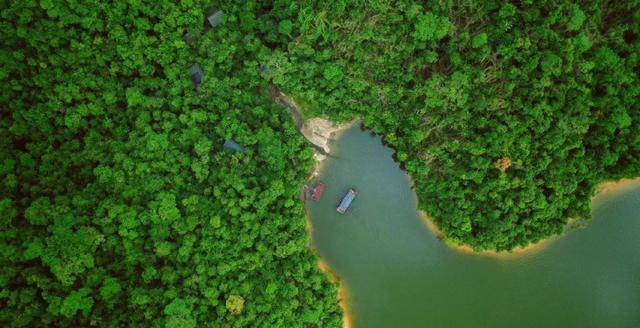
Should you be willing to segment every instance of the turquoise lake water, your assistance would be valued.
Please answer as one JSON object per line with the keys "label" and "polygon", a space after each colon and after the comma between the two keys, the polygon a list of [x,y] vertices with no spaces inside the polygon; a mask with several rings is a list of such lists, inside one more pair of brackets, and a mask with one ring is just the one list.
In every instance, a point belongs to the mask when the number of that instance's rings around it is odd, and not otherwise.
{"label": "turquoise lake water", "polygon": [[[355,127],[344,132],[332,145],[332,153],[337,156],[326,160],[318,178],[327,184],[323,198],[319,202],[307,201],[313,227],[313,244],[319,254],[347,287],[353,324],[356,328],[455,327],[527,327],[640,328],[640,183],[599,195],[592,206],[593,220],[584,228],[568,232],[541,250],[512,259],[498,259],[458,252],[449,248],[430,231],[416,212],[416,199],[407,176],[392,159],[393,150],[382,145],[380,138]],[[335,207],[349,186],[357,186],[359,194],[345,215],[337,214]]]}

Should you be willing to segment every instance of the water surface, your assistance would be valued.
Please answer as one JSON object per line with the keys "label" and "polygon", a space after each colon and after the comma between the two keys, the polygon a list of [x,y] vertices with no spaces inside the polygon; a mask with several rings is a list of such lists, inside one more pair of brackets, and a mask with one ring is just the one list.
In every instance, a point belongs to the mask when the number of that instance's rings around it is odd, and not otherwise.
{"label": "water surface", "polygon": [[[328,185],[320,202],[308,202],[313,228],[313,244],[323,259],[347,286],[353,322],[356,328],[392,327],[447,327],[521,327],[598,327],[640,327],[640,184],[598,197],[593,206],[593,219],[586,228],[570,232],[539,251],[516,258],[505,260],[458,252],[449,248],[429,231],[416,212],[416,199],[407,176],[392,159],[393,151],[382,145],[380,139],[356,127],[343,133],[331,148],[337,158],[328,158],[318,178]],[[345,215],[336,214],[335,207],[349,186],[358,187],[359,195]]]}

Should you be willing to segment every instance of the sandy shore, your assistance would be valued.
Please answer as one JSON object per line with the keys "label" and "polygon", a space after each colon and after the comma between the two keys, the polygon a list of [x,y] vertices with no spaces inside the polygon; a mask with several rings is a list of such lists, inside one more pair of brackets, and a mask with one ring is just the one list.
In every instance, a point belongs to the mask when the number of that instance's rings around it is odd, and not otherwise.
{"label": "sandy shore", "polygon": [[596,195],[613,191],[622,191],[627,189],[633,187],[633,184],[640,183],[640,177],[636,178],[627,178],[616,181],[606,181],[599,184],[596,189]]}
{"label": "sandy shore", "polygon": [[344,312],[343,317],[343,328],[353,328],[352,320],[353,316],[350,308],[348,305],[349,295],[346,287],[344,284],[340,284],[338,295],[340,305]]}
{"label": "sandy shore", "polygon": [[[307,140],[320,147],[327,153],[330,154],[330,148],[329,144],[332,139],[338,138],[340,133],[360,122],[359,118],[345,123],[337,124],[328,120],[320,118],[312,118],[305,121],[301,128],[301,132]],[[316,161],[321,162],[327,157],[316,150],[315,157]]]}
{"label": "sandy shore", "polygon": [[[333,271],[322,259],[317,261],[317,266],[324,274],[328,276],[333,283],[338,285],[338,290],[337,297],[339,304],[343,311],[343,328],[352,328],[352,318],[353,318],[350,307],[348,305],[349,294],[346,285],[342,283],[337,275]],[[307,212],[305,216],[306,220],[306,226],[307,234],[309,237],[309,243],[306,245],[315,252],[313,244],[312,237],[313,227],[311,222],[309,213]]]}
{"label": "sandy shore", "polygon": [[341,283],[339,278],[324,261],[320,260],[317,263],[318,268],[330,278],[334,284],[338,284],[339,288],[337,296],[340,306],[343,310],[343,328],[349,328],[353,327],[352,322],[352,316],[351,311],[348,305],[349,294],[345,284]]}
{"label": "sandy shore", "polygon": [[[462,253],[480,255],[500,259],[511,259],[535,253],[543,249],[552,243],[551,242],[560,236],[553,236],[535,243],[530,244],[525,247],[517,247],[510,251],[496,251],[488,250],[476,251],[470,246],[465,244],[459,245],[447,240],[445,236],[440,229],[435,223],[424,211],[418,211],[426,225],[438,238],[443,240],[448,246],[457,251]],[[613,191],[620,191],[631,187],[635,184],[640,182],[640,177],[631,179],[623,179],[616,181],[605,181],[599,184],[596,188],[596,193],[592,199],[599,195]],[[577,220],[571,217],[566,224],[568,228]]]}
{"label": "sandy shore", "polygon": [[536,243],[530,244],[525,247],[519,247],[515,248],[509,252],[505,251],[497,252],[499,251],[488,250],[476,251],[470,246],[465,244],[459,245],[447,240],[444,234],[431,218],[429,218],[424,211],[419,211],[420,216],[426,224],[429,230],[433,232],[438,238],[443,240],[449,247],[456,251],[467,254],[471,254],[483,256],[500,259],[508,259],[517,258],[525,254],[531,254],[542,249],[551,243],[554,237],[551,237]]}
{"label": "sandy shore", "polygon": [[[359,124],[361,121],[357,119],[341,124],[336,124],[331,121],[319,118],[312,118],[304,122],[301,131],[307,139],[323,148],[325,152],[330,154],[330,140],[337,138],[340,133],[351,127],[355,124]],[[341,282],[339,278],[324,261],[320,260],[317,263],[318,268],[324,273],[329,276],[332,281],[339,286],[337,297],[340,306],[343,310],[343,328],[352,328],[352,316],[348,301],[349,295],[346,286]],[[315,150],[314,157],[316,161],[316,165],[307,180],[310,180],[316,177],[321,170],[326,158],[326,156]],[[308,247],[314,250],[313,241],[313,226],[308,212],[305,213],[307,235],[309,239]]]}
{"label": "sandy shore", "polygon": [[318,268],[326,275],[330,278],[333,283],[339,286],[337,297],[340,306],[343,310],[343,328],[352,328],[352,317],[351,310],[348,305],[349,294],[345,284],[341,283],[339,278],[324,261],[320,260],[317,263]]}
{"label": "sandy shore", "polygon": [[[327,156],[326,154],[331,154],[330,147],[330,141],[338,137],[340,133],[351,127],[355,124],[359,124],[361,120],[357,118],[345,123],[337,124],[331,121],[320,118],[313,118],[305,120],[299,107],[293,99],[280,91],[272,84],[270,91],[273,100],[288,109],[292,115],[297,129],[314,147],[314,157],[316,164],[313,170],[306,180],[311,180],[317,176],[322,168],[322,165]],[[317,264],[319,269],[329,276],[332,281],[339,286],[337,297],[344,314],[343,319],[343,328],[352,328],[352,318],[350,310],[348,306],[348,293],[346,287],[332,271],[327,264],[320,259]],[[309,213],[305,212],[305,222],[308,241],[307,247],[313,250],[313,226],[310,219]],[[301,194],[301,199],[305,199]]]}

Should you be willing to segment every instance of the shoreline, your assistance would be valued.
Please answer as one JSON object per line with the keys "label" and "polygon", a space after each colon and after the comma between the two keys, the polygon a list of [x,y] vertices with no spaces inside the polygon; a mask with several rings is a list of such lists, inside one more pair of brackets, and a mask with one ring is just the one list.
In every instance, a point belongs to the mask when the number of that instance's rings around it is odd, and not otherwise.
{"label": "shoreline", "polygon": [[[269,91],[273,100],[289,110],[294,120],[296,127],[299,132],[314,148],[314,159],[316,163],[313,169],[307,177],[305,184],[316,177],[323,168],[323,164],[328,155],[331,155],[330,148],[330,141],[338,137],[341,133],[355,125],[362,123],[361,119],[357,117],[347,122],[339,124],[329,120],[316,117],[305,120],[298,106],[294,100],[280,91],[275,86],[271,85]],[[338,292],[336,296],[338,301],[339,306],[343,311],[343,328],[352,328],[352,315],[348,302],[349,294],[345,284],[341,283],[340,279],[320,257],[317,252],[314,246],[313,235],[313,225],[311,221],[309,213],[305,206],[305,228],[308,238],[306,246],[315,254],[318,256],[317,266],[319,270],[329,277],[332,282],[338,285]],[[303,188],[301,192],[301,201],[306,202],[306,192]]]}
{"label": "shoreline", "polygon": [[328,276],[333,283],[338,285],[338,290],[337,297],[340,307],[343,311],[342,321],[343,320],[342,328],[352,328],[353,325],[351,309],[348,305],[349,294],[345,284],[341,282],[339,278],[323,260],[319,259],[317,263],[318,268],[326,275]]}
{"label": "shoreline", "polygon": [[610,180],[606,181],[603,181],[596,186],[596,190],[594,195],[592,199],[601,194],[613,191],[619,192],[621,188],[630,187],[630,185],[636,183],[640,183],[640,177],[635,178],[625,178],[618,180],[614,181]]}
{"label": "shoreline", "polygon": [[[561,237],[560,235],[554,235],[534,243],[529,244],[525,247],[517,247],[510,251],[476,251],[470,246],[465,244],[461,245],[456,245],[448,241],[444,235],[437,226],[427,215],[425,211],[421,210],[417,210],[420,217],[425,223],[428,230],[435,234],[437,238],[442,240],[447,248],[460,253],[471,255],[487,257],[500,260],[507,260],[521,258],[522,256],[534,254],[549,246],[552,242]],[[347,287],[323,260],[319,257],[317,263],[317,267],[326,275],[330,278],[333,283],[338,284],[338,290],[337,297],[340,307],[343,311],[343,328],[353,328],[353,314],[349,302],[349,293]],[[614,191],[617,192],[624,188],[636,183],[640,183],[640,177],[636,178],[626,178],[616,181],[604,181],[598,184],[594,195],[591,199],[592,203],[597,196]],[[316,252],[313,246],[312,236],[313,228],[308,211],[305,211],[305,216],[307,231],[310,241],[309,248]],[[579,220],[570,217],[565,225],[565,229],[570,227]],[[319,161],[313,173],[319,172],[319,168],[324,159]],[[407,174],[410,180],[412,178]]]}
{"label": "shoreline", "polygon": [[[534,243],[531,243],[525,247],[517,247],[509,251],[501,251],[489,250],[475,251],[470,245],[464,244],[456,244],[448,239],[433,220],[422,210],[418,210],[419,216],[424,222],[428,230],[432,232],[439,239],[450,249],[460,253],[487,257],[506,260],[518,258],[524,255],[534,254],[534,253],[543,249],[551,243],[558,236],[552,236]],[[575,220],[571,218],[567,223],[567,227]]]}
{"label": "shoreline", "polygon": [[[345,131],[355,125],[362,122],[358,117],[350,121],[337,125],[336,125],[330,121],[318,118],[313,118],[305,122],[304,126],[309,128],[307,131],[312,131],[316,135],[315,139],[329,155],[330,151],[329,141],[336,138]],[[320,172],[327,157],[316,150],[314,150],[314,159],[316,164],[307,178],[305,182],[309,181],[316,177]],[[326,125],[328,121],[332,125]],[[307,137],[305,133],[305,138]]]}
{"label": "shoreline", "polygon": [[348,304],[349,294],[347,287],[333,271],[330,267],[317,253],[313,243],[313,226],[311,222],[309,211],[305,207],[305,226],[308,239],[306,246],[308,248],[318,257],[316,264],[319,270],[330,279],[330,281],[338,286],[338,291],[336,296],[338,301],[339,307],[343,310],[343,314],[342,318],[343,322],[343,328],[352,328],[353,326],[352,322],[353,314],[351,313],[351,309]]}
{"label": "shoreline", "polygon": [[[488,257],[498,259],[514,259],[526,255],[534,254],[550,245],[553,241],[561,237],[560,235],[554,235],[546,238],[534,243],[531,243],[524,247],[517,247],[509,251],[482,250],[478,251],[474,250],[470,245],[464,244],[456,244],[448,239],[433,220],[428,216],[426,212],[422,210],[418,210],[419,215],[426,225],[429,231],[435,234],[436,237],[444,242],[447,247],[457,252]],[[614,191],[620,191],[621,188],[628,187],[632,184],[636,183],[640,183],[640,177],[636,178],[625,178],[615,181],[603,181],[596,186],[595,193],[591,198],[592,204],[597,196]],[[576,218],[569,218],[564,228],[572,227],[577,220]]]}
{"label": "shoreline", "polygon": [[[309,138],[322,147],[330,155],[330,148],[329,141],[337,137],[343,132],[362,121],[358,118],[338,125],[331,121],[319,118],[313,118],[306,121],[303,125],[301,131],[309,140]],[[332,282],[338,285],[338,292],[336,296],[338,301],[339,306],[343,311],[342,322],[343,320],[343,328],[353,328],[351,309],[348,304],[349,294],[347,287],[323,260],[318,256],[317,266],[321,272],[329,277]],[[305,183],[315,178],[320,172],[327,157],[314,149],[314,158],[316,165],[308,177]],[[305,207],[305,226],[308,239],[307,247],[317,254],[317,252],[313,244],[313,225],[308,211]]]}
{"label": "shoreline", "polygon": [[[430,219],[425,211],[416,209],[420,217],[425,224],[428,230],[445,243],[446,247],[460,253],[478,256],[483,256],[500,260],[518,259],[523,256],[537,253],[561,237],[561,235],[554,235],[523,247],[517,247],[509,251],[501,251],[489,250],[477,251],[467,244],[458,245],[447,239],[434,221]],[[356,118],[351,121],[336,125],[333,121],[317,118],[313,118],[305,122],[301,131],[308,139],[318,143],[330,155],[329,141],[337,137],[342,132],[356,124],[362,122],[361,118]],[[349,305],[349,295],[348,288],[323,260],[318,256],[317,266],[333,283],[338,284],[338,290],[337,297],[340,307],[343,311],[343,328],[353,328],[353,314]],[[596,196],[610,192],[614,190],[618,191],[622,187],[640,182],[640,177],[636,178],[626,178],[615,181],[603,181],[597,185],[591,200],[593,202]],[[316,164],[311,174],[307,177],[307,181],[311,180],[319,175],[327,156],[315,151],[314,156]],[[313,227],[309,212],[305,210],[306,229],[309,240],[308,247],[316,252],[313,242]],[[569,218],[564,229],[572,227],[578,220],[574,218]],[[414,185],[413,178],[406,172],[412,186]]]}

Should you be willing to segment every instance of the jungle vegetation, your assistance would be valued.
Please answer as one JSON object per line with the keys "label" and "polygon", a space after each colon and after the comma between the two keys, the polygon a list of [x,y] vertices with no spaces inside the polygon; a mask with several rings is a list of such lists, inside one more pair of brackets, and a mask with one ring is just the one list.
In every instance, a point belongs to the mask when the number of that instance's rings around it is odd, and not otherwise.
{"label": "jungle vegetation", "polygon": [[518,1],[428,1],[426,5],[408,1],[367,3],[347,2],[311,6],[301,5],[291,12],[298,24],[285,49],[278,48],[269,59],[273,81],[307,105],[308,114],[343,120],[356,116],[363,118],[365,126],[384,137],[385,141],[397,150],[396,156],[413,178],[420,205],[452,242],[467,244],[478,250],[510,250],[562,232],[568,218],[590,218],[590,200],[599,181],[640,176],[640,1]]}
{"label": "jungle vegetation", "polygon": [[[598,181],[640,175],[640,3],[636,1],[222,1],[24,1],[3,1],[0,14],[0,241],[0,322],[3,326],[304,327],[340,327],[342,310],[337,305],[336,286],[316,268],[316,257],[309,249],[299,191],[313,165],[312,150],[298,134],[288,113],[268,100],[270,82],[302,104],[306,115],[342,121],[358,116],[396,150],[396,157],[413,177],[420,204],[449,238],[482,249],[510,250],[560,232],[569,217],[589,217],[589,202]],[[199,88],[194,88],[188,69],[197,62],[205,73]],[[218,9],[223,13],[219,26],[207,25],[206,17]],[[222,147],[231,138],[244,147],[244,153]]]}

